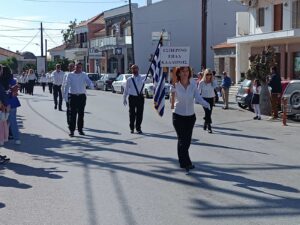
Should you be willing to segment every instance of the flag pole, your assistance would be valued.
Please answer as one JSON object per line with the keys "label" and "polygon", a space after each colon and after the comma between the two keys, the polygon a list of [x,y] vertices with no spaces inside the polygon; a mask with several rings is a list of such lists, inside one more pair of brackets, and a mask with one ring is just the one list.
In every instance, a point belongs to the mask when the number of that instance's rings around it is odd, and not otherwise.
{"label": "flag pole", "polygon": [[160,43],[161,42],[163,41],[163,34],[165,31],[165,29],[162,29],[162,30],[159,41],[156,48],[154,53],[151,58],[151,62],[147,73],[145,79],[143,83],[143,85],[141,89],[141,93],[140,93],[141,95],[145,84],[145,82],[147,79],[149,75],[151,69],[151,65],[152,66],[155,55],[156,50],[157,50]]}

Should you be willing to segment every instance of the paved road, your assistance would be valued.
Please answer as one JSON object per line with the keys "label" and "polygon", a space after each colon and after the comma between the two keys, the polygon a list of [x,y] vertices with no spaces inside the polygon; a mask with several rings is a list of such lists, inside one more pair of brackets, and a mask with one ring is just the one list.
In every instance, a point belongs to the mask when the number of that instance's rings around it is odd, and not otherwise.
{"label": "paved road", "polygon": [[213,115],[214,125],[214,134],[208,134],[202,130],[203,109],[197,105],[197,120],[190,152],[197,169],[188,176],[178,167],[176,151],[176,137],[171,122],[171,113],[168,107],[165,117],[161,118],[154,112],[151,99],[146,101],[143,129],[144,135],[130,134],[128,124],[128,108],[123,108],[121,95],[91,90],[89,94],[85,117],[86,137],[81,137],[69,138],[65,120],[65,113],[53,110],[53,102],[49,93],[42,93],[41,88],[37,87],[35,96],[20,96],[22,104],[18,114],[22,135],[22,146],[17,146],[12,142],[5,145],[0,151],[11,157],[12,161],[5,167],[0,167],[0,225],[133,225],[200,225],[271,225],[293,225],[300,224],[300,154],[300,123],[289,123],[289,127],[283,127],[280,122],[269,122],[264,116],[262,121],[252,121],[253,113],[237,109],[233,103],[230,110],[223,111],[220,106],[215,107]]}

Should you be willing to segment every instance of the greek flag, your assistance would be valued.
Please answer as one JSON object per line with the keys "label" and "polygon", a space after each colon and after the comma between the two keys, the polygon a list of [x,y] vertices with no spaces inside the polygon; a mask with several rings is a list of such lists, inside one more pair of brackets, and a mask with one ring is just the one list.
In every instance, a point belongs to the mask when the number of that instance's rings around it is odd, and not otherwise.
{"label": "greek flag", "polygon": [[165,103],[165,79],[167,74],[163,72],[161,65],[160,54],[160,49],[162,45],[162,35],[159,41],[159,42],[152,60],[151,66],[149,71],[153,78],[154,88],[154,93],[153,97],[154,101],[154,106],[159,115],[162,117],[164,113]]}

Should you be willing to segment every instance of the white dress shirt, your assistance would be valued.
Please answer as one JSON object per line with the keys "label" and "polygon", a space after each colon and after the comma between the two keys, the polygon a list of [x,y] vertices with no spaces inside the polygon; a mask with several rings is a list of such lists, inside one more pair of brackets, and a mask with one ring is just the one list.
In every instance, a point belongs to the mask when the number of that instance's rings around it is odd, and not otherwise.
{"label": "white dress shirt", "polygon": [[132,80],[134,79],[136,85],[139,92],[140,94],[141,92],[141,90],[145,81],[145,76],[138,75],[136,76],[132,75],[131,77],[127,79],[125,89],[123,94],[123,98],[126,99],[128,95],[136,96],[138,95]]}
{"label": "white dress shirt", "polygon": [[45,76],[41,76],[40,81],[42,83],[47,83],[47,77]]}
{"label": "white dress shirt", "polygon": [[67,97],[69,93],[78,95],[79,94],[86,94],[86,85],[88,85],[91,89],[95,89],[94,88],[93,82],[89,79],[88,75],[84,72],[78,73],[72,72],[70,73],[69,73],[66,80],[66,84],[64,87],[64,97],[65,99],[69,98]]}
{"label": "white dress shirt", "polygon": [[178,82],[174,84],[176,85],[175,86],[171,86],[171,92],[176,94],[175,95],[175,102],[173,112],[179,115],[184,116],[190,116],[194,114],[195,114],[194,107],[194,102],[198,103],[208,108],[209,107],[209,103],[204,100],[201,96],[199,92],[195,83],[190,82],[190,83],[185,90],[184,86],[179,82]]}
{"label": "white dress shirt", "polygon": [[62,85],[63,81],[64,73],[63,71],[56,72],[58,71],[54,71],[51,75],[51,76],[53,79],[53,84],[56,85]]}
{"label": "white dress shirt", "polygon": [[216,88],[215,83],[211,82],[212,83],[206,83],[206,82],[202,80],[199,84],[198,87],[199,92],[203,98],[214,98],[215,96],[215,94],[214,89]]}
{"label": "white dress shirt", "polygon": [[27,77],[27,81],[31,80],[35,80],[36,78],[36,76],[33,72],[32,74],[28,74]]}
{"label": "white dress shirt", "polygon": [[62,93],[66,92],[64,91],[65,89],[66,84],[67,80],[68,74],[72,72],[66,72],[64,75],[63,79],[62,88]]}

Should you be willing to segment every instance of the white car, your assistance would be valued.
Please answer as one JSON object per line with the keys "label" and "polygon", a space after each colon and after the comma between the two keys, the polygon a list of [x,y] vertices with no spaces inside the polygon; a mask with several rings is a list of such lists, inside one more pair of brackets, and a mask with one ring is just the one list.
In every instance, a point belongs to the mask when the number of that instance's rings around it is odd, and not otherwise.
{"label": "white car", "polygon": [[[147,80],[145,84],[143,92],[146,98],[152,98],[154,93],[154,85],[152,81],[152,79],[149,83],[147,78]],[[170,97],[170,84],[166,82],[165,85],[165,97],[168,98]]]}
{"label": "white car", "polygon": [[124,92],[127,79],[133,75],[131,74],[120,74],[115,80],[112,84],[112,92],[115,93],[119,93],[123,94],[123,92]]}

